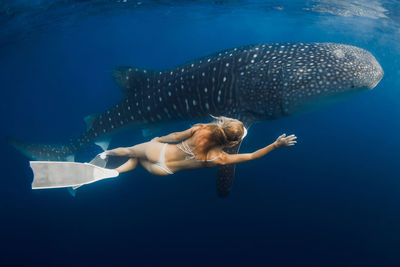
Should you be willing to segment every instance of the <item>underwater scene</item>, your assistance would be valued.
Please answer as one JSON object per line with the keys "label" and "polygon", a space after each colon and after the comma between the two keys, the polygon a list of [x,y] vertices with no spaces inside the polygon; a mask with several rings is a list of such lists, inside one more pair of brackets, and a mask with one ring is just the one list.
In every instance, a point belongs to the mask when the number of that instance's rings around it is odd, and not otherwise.
{"label": "underwater scene", "polygon": [[275,1],[245,0],[198,1],[64,0],[0,1],[0,84],[2,96],[1,112],[0,241],[0,266],[391,266],[400,266],[400,174],[399,161],[400,105],[400,2],[393,0],[289,0]]}

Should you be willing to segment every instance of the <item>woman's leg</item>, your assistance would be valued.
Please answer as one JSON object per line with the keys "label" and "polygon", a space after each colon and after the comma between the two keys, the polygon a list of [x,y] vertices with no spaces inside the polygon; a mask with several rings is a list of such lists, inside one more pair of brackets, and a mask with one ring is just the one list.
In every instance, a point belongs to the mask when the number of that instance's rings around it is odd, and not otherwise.
{"label": "woman's leg", "polygon": [[146,150],[151,144],[150,142],[146,142],[130,147],[121,147],[114,149],[105,151],[107,155],[114,156],[128,157],[141,158],[146,157]]}
{"label": "woman's leg", "polygon": [[116,170],[120,173],[125,172],[132,170],[136,168],[139,162],[140,161],[136,158],[130,158],[129,160],[117,168],[114,170]]}
{"label": "woman's leg", "polygon": [[148,171],[153,174],[158,175],[166,175],[167,173],[159,168],[154,164],[158,159],[160,155],[163,144],[156,142],[148,142],[140,144],[130,147],[122,147],[107,151],[107,155],[118,156],[126,156],[131,158],[122,165],[115,169],[120,173],[128,171],[133,169],[137,167],[139,161],[143,167]]}
{"label": "woman's leg", "polygon": [[105,151],[105,152],[107,156],[116,156],[127,157],[131,157],[131,148],[127,147],[121,147],[114,149]]}
{"label": "woman's leg", "polygon": [[158,161],[161,151],[164,145],[163,143],[155,142],[146,142],[130,147],[122,147],[111,150],[107,150],[105,154],[112,156],[122,156],[141,159],[145,159],[151,162],[155,162]]}

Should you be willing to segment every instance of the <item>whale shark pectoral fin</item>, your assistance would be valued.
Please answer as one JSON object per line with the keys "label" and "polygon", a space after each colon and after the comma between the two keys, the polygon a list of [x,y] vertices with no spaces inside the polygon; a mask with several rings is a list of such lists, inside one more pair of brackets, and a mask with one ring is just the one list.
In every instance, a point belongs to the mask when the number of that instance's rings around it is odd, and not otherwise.
{"label": "whale shark pectoral fin", "polygon": [[[219,197],[227,197],[229,194],[231,190],[235,174],[235,164],[230,164],[232,165],[218,166],[217,169],[217,179],[216,183],[217,189],[217,193]],[[239,143],[239,144],[231,148],[225,149],[225,153],[226,152],[230,154],[237,154],[240,148],[241,143]]]}
{"label": "whale shark pectoral fin", "polygon": [[235,164],[231,164],[233,165],[219,166],[217,169],[217,184],[216,182],[218,196],[222,198],[227,197],[230,193],[232,186],[235,173]]}
{"label": "whale shark pectoral fin", "polygon": [[133,90],[141,90],[147,87],[148,79],[154,80],[155,75],[157,75],[157,71],[151,70],[142,69],[133,67],[125,66],[119,66],[113,70],[112,75],[114,80],[120,88],[124,96],[129,94]]}
{"label": "whale shark pectoral fin", "polygon": [[111,139],[101,139],[103,140],[99,140],[95,141],[95,144],[102,148],[104,152],[105,151],[108,149]]}
{"label": "whale shark pectoral fin", "polygon": [[89,130],[92,126],[94,121],[98,116],[98,114],[93,114],[86,116],[84,119],[84,120],[86,124],[87,130]]}
{"label": "whale shark pectoral fin", "polygon": [[[217,193],[219,197],[227,197],[230,193],[232,187],[235,174],[235,163],[230,165],[220,166],[217,167],[217,179],[216,181]],[[255,120],[250,114],[245,114],[237,119],[241,120],[245,128],[249,129]],[[237,145],[230,148],[224,149],[225,152],[231,154],[238,154],[242,141]]]}

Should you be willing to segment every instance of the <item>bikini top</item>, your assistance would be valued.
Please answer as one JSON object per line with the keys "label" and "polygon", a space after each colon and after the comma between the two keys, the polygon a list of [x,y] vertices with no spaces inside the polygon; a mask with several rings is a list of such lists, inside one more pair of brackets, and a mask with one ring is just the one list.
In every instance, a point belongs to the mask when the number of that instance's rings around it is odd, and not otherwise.
{"label": "bikini top", "polygon": [[[184,141],[181,142],[176,145],[178,149],[179,149],[186,154],[188,155],[186,157],[185,155],[185,160],[190,160],[195,159],[196,161],[200,161],[195,158],[195,153],[194,155],[193,151],[188,144]],[[221,153],[219,156],[213,158],[213,159],[207,160],[205,161],[209,162],[213,161],[217,159],[223,155]]]}

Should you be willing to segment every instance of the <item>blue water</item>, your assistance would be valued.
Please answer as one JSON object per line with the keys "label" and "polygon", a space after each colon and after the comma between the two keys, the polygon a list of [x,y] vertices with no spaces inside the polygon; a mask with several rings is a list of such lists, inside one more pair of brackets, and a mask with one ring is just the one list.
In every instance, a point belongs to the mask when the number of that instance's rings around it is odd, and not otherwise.
{"label": "blue water", "polygon": [[[2,97],[0,108],[1,139],[0,220],[0,263],[4,266],[61,266],[65,265],[110,266],[400,266],[400,219],[399,122],[400,4],[396,1],[197,1],[23,1],[0,3],[0,82]],[[215,169],[184,171],[168,177],[153,176],[140,169],[122,175],[118,179],[99,182],[82,188],[74,199],[64,190],[30,190],[32,175],[27,159],[5,142],[5,136],[14,136],[24,140],[45,143],[63,143],[85,131],[83,119],[86,115],[102,111],[119,101],[121,94],[109,75],[115,66],[130,65],[155,69],[168,68],[222,49],[243,45],[276,41],[285,42],[337,42],[359,46],[372,52],[385,70],[385,76],[376,88],[350,100],[306,114],[253,125],[242,147],[242,152],[250,152],[273,141],[281,132],[294,133],[300,138],[297,146],[275,151],[264,158],[238,166],[231,195],[224,199],[217,198],[215,187]],[[145,140],[137,130],[113,139],[112,146],[131,145]],[[160,134],[189,127],[189,123],[165,125]],[[92,156],[93,147],[79,156],[83,162]]]}

